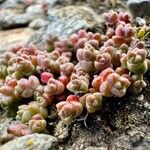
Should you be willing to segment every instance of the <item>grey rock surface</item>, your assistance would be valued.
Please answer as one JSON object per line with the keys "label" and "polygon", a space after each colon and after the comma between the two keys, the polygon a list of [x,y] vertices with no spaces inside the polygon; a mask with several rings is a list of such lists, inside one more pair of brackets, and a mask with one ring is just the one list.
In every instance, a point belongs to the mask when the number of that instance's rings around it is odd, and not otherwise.
{"label": "grey rock surface", "polygon": [[[27,16],[32,16],[32,18],[37,17],[40,17],[41,15],[43,12],[41,4],[35,4],[33,5],[32,5],[28,7],[27,6],[26,13],[27,14],[29,15]],[[40,15],[40,16],[39,16],[39,15]]]}
{"label": "grey rock surface", "polygon": [[98,147],[90,146],[85,149],[86,150],[108,150],[108,147],[102,147],[104,146],[100,147]]}
{"label": "grey rock surface", "polygon": [[7,143],[0,147],[0,150],[22,150],[20,149],[25,150],[57,150],[58,148],[58,142],[56,138],[50,135],[42,134],[32,134],[30,135],[29,135],[21,137],[14,139],[11,141]]}
{"label": "grey rock surface", "polygon": [[59,121],[59,122],[56,126],[55,130],[54,131],[54,136],[58,138],[60,141],[64,140],[69,137],[69,127],[64,125],[65,124],[61,121]]}
{"label": "grey rock surface", "polygon": [[7,131],[7,126],[12,122],[12,118],[8,118],[6,115],[1,112],[0,113],[0,140],[1,142],[1,138],[4,133],[5,135],[6,129]]}
{"label": "grey rock surface", "polygon": [[[7,113],[3,113],[0,109],[0,146],[5,143],[13,139],[15,137],[13,135],[9,134],[7,134],[7,128],[10,124],[15,123],[17,122],[13,120],[13,118],[7,116]],[[1,50],[0,53],[1,55]]]}
{"label": "grey rock surface", "polygon": [[25,10],[26,6],[27,8],[27,3],[26,5],[25,0],[1,0],[4,1],[0,6],[1,9],[20,9]]}
{"label": "grey rock surface", "polygon": [[0,0],[0,3],[6,1],[4,0]]}
{"label": "grey rock surface", "polygon": [[64,38],[68,37],[71,34],[77,31],[82,28],[83,29],[92,28],[98,24],[102,22],[101,17],[96,14],[91,8],[78,6],[66,6],[68,7],[64,7],[52,10],[49,10],[48,15],[49,13],[49,17],[50,23],[47,31],[47,35],[48,34],[52,36],[58,36]]}
{"label": "grey rock surface", "polygon": [[3,10],[5,11],[0,11],[0,29],[5,29],[17,27],[23,26],[27,26],[30,21],[31,21],[31,17],[29,15],[25,14],[16,14],[9,10]]}
{"label": "grey rock surface", "polygon": [[139,17],[150,16],[150,0],[128,0],[127,4],[134,17]]}
{"label": "grey rock surface", "polygon": [[47,20],[40,18],[36,18],[38,19],[34,19],[29,25],[30,28],[37,29],[44,27],[48,25],[48,21],[45,21]]}
{"label": "grey rock surface", "polygon": [[[135,130],[129,131],[128,130],[128,135],[126,135],[124,134],[119,137],[113,142],[112,146],[112,150],[115,150],[120,148],[125,149],[143,150],[147,150],[150,149],[150,130],[148,130],[150,129],[144,130],[147,128],[140,129],[142,130],[140,132],[139,128],[135,128]],[[145,130],[145,133],[144,131]]]}

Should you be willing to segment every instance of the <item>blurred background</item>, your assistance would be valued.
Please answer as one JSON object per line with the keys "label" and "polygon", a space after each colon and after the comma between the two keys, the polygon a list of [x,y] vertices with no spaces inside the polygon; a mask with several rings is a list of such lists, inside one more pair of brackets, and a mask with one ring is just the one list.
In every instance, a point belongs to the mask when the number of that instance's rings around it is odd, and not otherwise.
{"label": "blurred background", "polygon": [[58,36],[64,38],[68,37],[72,33],[77,31],[82,28],[83,29],[98,30],[102,30],[103,17],[102,14],[112,9],[119,11],[126,11],[127,9],[126,0],[0,0],[0,51],[1,53],[11,47],[17,43],[27,44],[31,42],[35,44],[44,50],[43,43],[45,39]]}

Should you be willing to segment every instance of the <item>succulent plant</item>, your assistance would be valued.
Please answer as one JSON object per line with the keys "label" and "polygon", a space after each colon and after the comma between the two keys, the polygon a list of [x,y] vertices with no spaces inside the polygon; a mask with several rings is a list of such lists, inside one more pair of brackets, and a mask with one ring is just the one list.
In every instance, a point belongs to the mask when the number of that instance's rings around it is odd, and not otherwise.
{"label": "succulent plant", "polygon": [[29,129],[30,129],[32,133],[40,133],[46,131],[46,124],[47,124],[42,115],[41,114],[37,114],[33,116],[29,122]]}
{"label": "succulent plant", "polygon": [[80,101],[85,108],[86,108],[89,113],[92,113],[97,111],[101,109],[102,107],[102,94],[99,92],[93,92],[95,93],[90,93],[83,95],[85,96],[80,97]]}
{"label": "succulent plant", "polygon": [[81,102],[80,102],[78,97],[74,95],[70,95],[68,96],[66,101],[59,102],[56,106],[57,108],[58,114],[62,120],[63,120],[65,124],[70,124],[76,117],[80,115],[83,110],[83,106],[82,106]]}
{"label": "succulent plant", "polygon": [[23,78],[17,81],[17,85],[16,85],[14,93],[16,93],[14,94],[20,96],[24,98],[29,98],[33,96],[34,92],[38,87],[40,84],[40,83],[37,77],[32,75],[33,76],[28,77],[30,78],[28,79]]}
{"label": "succulent plant", "polygon": [[[0,104],[2,109],[9,112],[13,109],[14,115],[17,111],[13,108],[18,108],[16,119],[24,122],[8,127],[8,132],[16,136],[20,136],[36,132],[40,133],[47,132],[47,121],[45,120],[48,116],[48,111],[54,111],[52,103],[55,102],[57,108],[58,114],[65,124],[69,124],[73,122],[76,117],[80,116],[84,107],[87,111],[87,113],[93,113],[101,109],[103,100],[106,97],[121,97],[125,95],[128,90],[139,94],[146,85],[144,78],[144,74],[150,70],[150,58],[144,42],[149,36],[149,27],[145,25],[141,27],[135,27],[132,21],[131,15],[127,12],[117,12],[110,10],[109,12],[104,14],[104,17],[106,25],[106,33],[103,34],[90,32],[82,29],[66,38],[62,39],[59,37],[52,37],[46,40],[47,45],[46,45],[45,50],[41,51],[33,43],[26,45],[18,44],[0,56]],[[47,5],[43,4],[43,8],[45,15],[47,12]],[[85,121],[87,117],[85,117],[84,122],[86,125]]]}
{"label": "succulent plant", "polygon": [[26,57],[20,57],[22,56],[11,58],[9,61],[9,65],[11,66],[8,66],[7,71],[9,75],[11,74],[13,76],[17,79],[19,79],[25,75],[25,76],[29,76],[35,73],[35,67],[29,59],[27,55],[24,56]]}
{"label": "succulent plant", "polygon": [[21,98],[19,97],[16,95],[15,95],[14,91],[16,84],[17,86],[17,81],[15,79],[11,79],[13,80],[10,80],[6,83],[4,84],[3,82],[0,88],[0,104],[3,109],[7,109],[13,102],[16,102]]}
{"label": "succulent plant", "polygon": [[52,95],[58,95],[63,93],[65,88],[63,83],[53,78],[50,78],[48,81],[47,85],[45,86],[44,91],[47,95],[51,96]]}
{"label": "succulent plant", "polygon": [[101,71],[107,68],[112,66],[111,62],[112,60],[112,59],[109,53],[105,53],[101,54],[99,52],[96,56],[96,59],[94,63],[94,68],[95,66],[96,71]]}
{"label": "succulent plant", "polygon": [[135,49],[128,51],[127,54],[124,55],[121,59],[121,64],[123,68],[127,68],[128,69],[132,72],[136,74],[142,74],[146,73],[146,72],[148,69],[148,62],[146,58],[147,54],[147,51],[145,49],[141,49],[135,48]]}
{"label": "succulent plant", "polygon": [[87,92],[88,91],[89,81],[85,76],[79,76],[75,74],[72,74],[70,82],[67,84],[67,89],[72,92],[74,93],[81,92]]}
{"label": "succulent plant", "polygon": [[118,16],[117,12],[116,12],[112,10],[111,9],[108,13],[104,13],[103,15],[107,25],[112,25],[117,23],[118,21]]}
{"label": "succulent plant", "polygon": [[115,31],[115,35],[123,38],[131,38],[133,35],[134,34],[133,29],[130,24],[126,24],[124,25],[120,24],[116,27]]}
{"label": "succulent plant", "polygon": [[135,33],[137,38],[142,40],[147,39],[150,35],[150,28],[145,25],[144,25],[141,27],[137,28]]}
{"label": "succulent plant", "polygon": [[63,63],[65,64],[60,65],[60,69],[61,75],[64,75],[70,77],[71,75],[74,71],[74,64],[69,62],[67,63]]}
{"label": "succulent plant", "polygon": [[126,78],[122,76],[121,76],[118,74],[113,70],[109,68],[108,68],[104,70],[103,70],[100,75],[93,80],[93,86],[97,91],[99,87],[99,90],[102,94],[103,96],[110,97],[114,96],[121,97],[125,95],[127,89],[130,84],[130,81]]}
{"label": "succulent plant", "polygon": [[94,62],[87,61],[89,62],[83,61],[81,61],[77,63],[75,67],[76,74],[80,76],[80,75],[84,75],[83,76],[87,74],[91,76],[91,74],[92,76],[95,70],[94,66]]}
{"label": "succulent plant", "polygon": [[94,61],[95,59],[95,50],[90,44],[86,44],[88,45],[84,45],[86,46],[82,49],[78,49],[77,51],[77,55],[76,53],[78,61],[88,61],[86,62],[90,61]]}
{"label": "succulent plant", "polygon": [[29,122],[34,115],[40,113],[45,119],[48,115],[48,113],[46,108],[42,106],[39,105],[41,104],[37,103],[39,102],[33,101],[31,102],[27,105],[20,105],[18,108],[18,110],[16,118],[17,120],[21,120],[24,124],[25,123]]}
{"label": "succulent plant", "polygon": [[[74,51],[76,52],[79,48],[84,48],[85,43],[91,44],[95,49],[94,45],[96,45],[96,48],[101,42],[101,35],[98,33],[93,34],[92,32],[87,32],[84,30],[79,30],[77,34],[76,33],[71,35],[69,38],[69,42],[72,46]],[[92,40],[97,40],[95,41]]]}
{"label": "succulent plant", "polygon": [[48,72],[42,72],[41,75],[41,79],[40,79],[42,83],[48,83],[48,80],[51,78],[53,78],[53,74]]}
{"label": "succulent plant", "polygon": [[111,9],[108,13],[104,13],[104,19],[106,23],[106,25],[110,26],[114,26],[118,24],[120,22],[122,22],[126,24],[130,23],[132,21],[131,14],[128,12],[120,12],[118,13],[112,10]]}
{"label": "succulent plant", "polygon": [[143,79],[143,75],[137,75],[135,74],[131,76],[132,82],[132,84],[131,89],[132,89],[134,93],[138,93],[141,92],[144,87],[146,87],[147,84],[146,83]]}
{"label": "succulent plant", "polygon": [[[44,87],[43,86],[39,86],[37,90],[37,91],[34,92],[34,98],[41,106],[46,107],[51,104],[52,104],[53,100],[53,97],[48,95],[45,93],[44,92]],[[42,92],[41,90],[42,88]]]}

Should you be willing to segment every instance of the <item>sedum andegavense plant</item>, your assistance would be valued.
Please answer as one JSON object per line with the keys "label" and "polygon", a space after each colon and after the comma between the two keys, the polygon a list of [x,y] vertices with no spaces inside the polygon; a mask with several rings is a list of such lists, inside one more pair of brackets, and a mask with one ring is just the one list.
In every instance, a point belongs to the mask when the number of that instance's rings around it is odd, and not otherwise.
{"label": "sedum andegavense plant", "polygon": [[106,33],[102,34],[89,32],[82,29],[71,35],[66,39],[55,38],[53,39],[46,39],[45,45],[46,49],[45,51],[40,51],[35,45],[31,44],[26,46],[19,44],[13,47],[2,55],[0,57],[0,104],[1,108],[8,112],[13,108],[18,108],[16,118],[19,123],[10,125],[8,128],[8,133],[18,136],[34,133],[48,132],[47,127],[48,124],[47,119],[50,113],[51,105],[56,103],[56,110],[57,114],[65,124],[70,124],[76,120],[76,117],[80,117],[84,109],[89,113],[93,113],[102,109],[103,109],[103,99],[107,100],[107,97],[123,97],[127,93],[128,89],[134,93],[140,93],[147,83],[144,80],[144,74],[150,70],[150,60],[146,49],[142,40],[145,39],[149,32],[149,28],[145,26],[136,28],[132,25],[133,18],[132,20],[130,13],[116,12],[112,10],[104,14],[104,18],[107,28]]}

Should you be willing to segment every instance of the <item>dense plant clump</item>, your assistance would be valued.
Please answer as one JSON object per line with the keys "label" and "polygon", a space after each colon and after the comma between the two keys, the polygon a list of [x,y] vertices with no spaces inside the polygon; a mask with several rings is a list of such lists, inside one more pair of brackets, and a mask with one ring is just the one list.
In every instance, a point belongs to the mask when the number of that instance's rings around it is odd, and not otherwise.
{"label": "dense plant clump", "polygon": [[[142,39],[144,39],[149,31],[147,26],[135,28],[132,24],[132,19],[129,13],[118,13],[112,10],[109,12],[104,14],[104,18],[106,23],[107,29],[106,34],[94,33],[81,30],[71,35],[68,39],[64,40],[58,39],[49,45],[47,45],[47,51],[40,51],[35,45],[31,44],[27,46],[17,45],[2,55],[0,61],[0,104],[2,109],[9,111],[13,106],[17,106],[18,110],[15,118],[21,122],[8,127],[8,132],[17,136],[20,136],[36,132],[47,132],[47,122],[46,120],[50,112],[48,111],[52,103],[56,104],[56,111],[58,112],[58,116],[63,120],[65,124],[69,124],[73,122],[76,117],[80,116],[84,109],[89,113],[93,113],[103,108],[102,106],[103,100],[109,97],[123,97],[129,89],[134,93],[140,92],[146,85],[145,81],[143,80],[143,76],[150,68],[150,61],[148,58],[148,53],[144,46]],[[47,39],[47,44],[51,43]]]}

